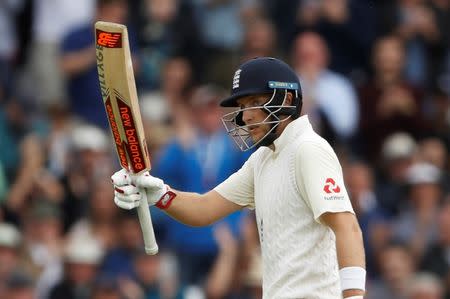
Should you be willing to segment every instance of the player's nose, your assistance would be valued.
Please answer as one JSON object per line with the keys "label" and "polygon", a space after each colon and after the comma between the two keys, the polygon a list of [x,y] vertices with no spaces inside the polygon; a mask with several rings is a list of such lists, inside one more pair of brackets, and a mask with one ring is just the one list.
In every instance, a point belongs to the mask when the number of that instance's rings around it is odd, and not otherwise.
{"label": "player's nose", "polygon": [[242,113],[242,120],[245,124],[249,124],[253,118],[253,116],[252,109],[248,109],[250,110],[244,110]]}

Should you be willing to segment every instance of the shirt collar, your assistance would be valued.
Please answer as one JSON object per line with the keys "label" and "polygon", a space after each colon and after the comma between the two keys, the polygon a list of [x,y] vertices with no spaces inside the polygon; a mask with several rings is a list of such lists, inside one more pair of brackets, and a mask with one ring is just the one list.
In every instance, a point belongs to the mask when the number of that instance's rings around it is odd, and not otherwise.
{"label": "shirt collar", "polygon": [[307,115],[304,115],[294,120],[286,126],[284,130],[280,136],[274,141],[274,146],[275,148],[274,153],[279,153],[286,145],[290,143],[292,139],[299,136],[312,127],[310,123]]}

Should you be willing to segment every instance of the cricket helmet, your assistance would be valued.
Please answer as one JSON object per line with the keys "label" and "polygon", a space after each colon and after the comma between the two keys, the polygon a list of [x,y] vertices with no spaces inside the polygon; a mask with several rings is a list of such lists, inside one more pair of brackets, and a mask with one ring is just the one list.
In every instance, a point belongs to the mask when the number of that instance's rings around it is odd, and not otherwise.
{"label": "cricket helmet", "polygon": [[[264,94],[272,95],[264,105],[255,107],[239,109],[233,112],[224,115],[222,119],[224,125],[228,133],[234,140],[241,150],[245,151],[256,146],[268,146],[278,137],[275,133],[276,127],[282,122],[290,118],[293,119],[298,118],[301,112],[302,100],[301,88],[298,76],[291,67],[282,61],[275,58],[267,57],[259,57],[248,61],[242,64],[236,71],[233,78],[231,93],[229,97],[221,101],[220,105],[224,107],[238,107],[238,99],[246,96]],[[242,120],[243,112],[250,109],[262,109],[267,115],[266,119],[260,123],[251,125],[269,124],[271,128],[267,134],[256,143],[251,140],[248,127]],[[286,98],[288,93],[293,94],[293,102],[289,105],[285,105]]]}

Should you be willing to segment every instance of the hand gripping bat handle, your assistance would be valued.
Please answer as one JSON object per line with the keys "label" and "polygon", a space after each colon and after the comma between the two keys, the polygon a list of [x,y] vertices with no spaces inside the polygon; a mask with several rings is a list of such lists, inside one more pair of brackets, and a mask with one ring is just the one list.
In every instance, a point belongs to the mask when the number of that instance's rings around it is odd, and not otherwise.
{"label": "hand gripping bat handle", "polygon": [[144,242],[145,248],[145,252],[150,255],[154,255],[158,253],[158,246],[156,241],[152,222],[151,218],[150,211],[147,200],[147,196],[144,189],[140,189],[139,191],[142,195],[140,202],[140,204],[137,209],[138,211],[138,215],[141,228],[143,235]]}

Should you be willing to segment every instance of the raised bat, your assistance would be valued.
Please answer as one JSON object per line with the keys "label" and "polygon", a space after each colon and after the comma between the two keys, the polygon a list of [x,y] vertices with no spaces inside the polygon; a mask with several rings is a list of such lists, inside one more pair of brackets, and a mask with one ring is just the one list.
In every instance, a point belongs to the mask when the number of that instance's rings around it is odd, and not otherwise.
{"label": "raised bat", "polygon": [[[151,167],[139,106],[131,57],[127,29],[125,25],[108,22],[98,21],[95,25],[95,34],[97,67],[101,92],[120,164],[133,175],[138,175],[151,169]],[[142,198],[138,210],[138,214],[143,235],[146,253],[153,255],[158,252],[158,246],[156,242],[145,191],[141,189]]]}

